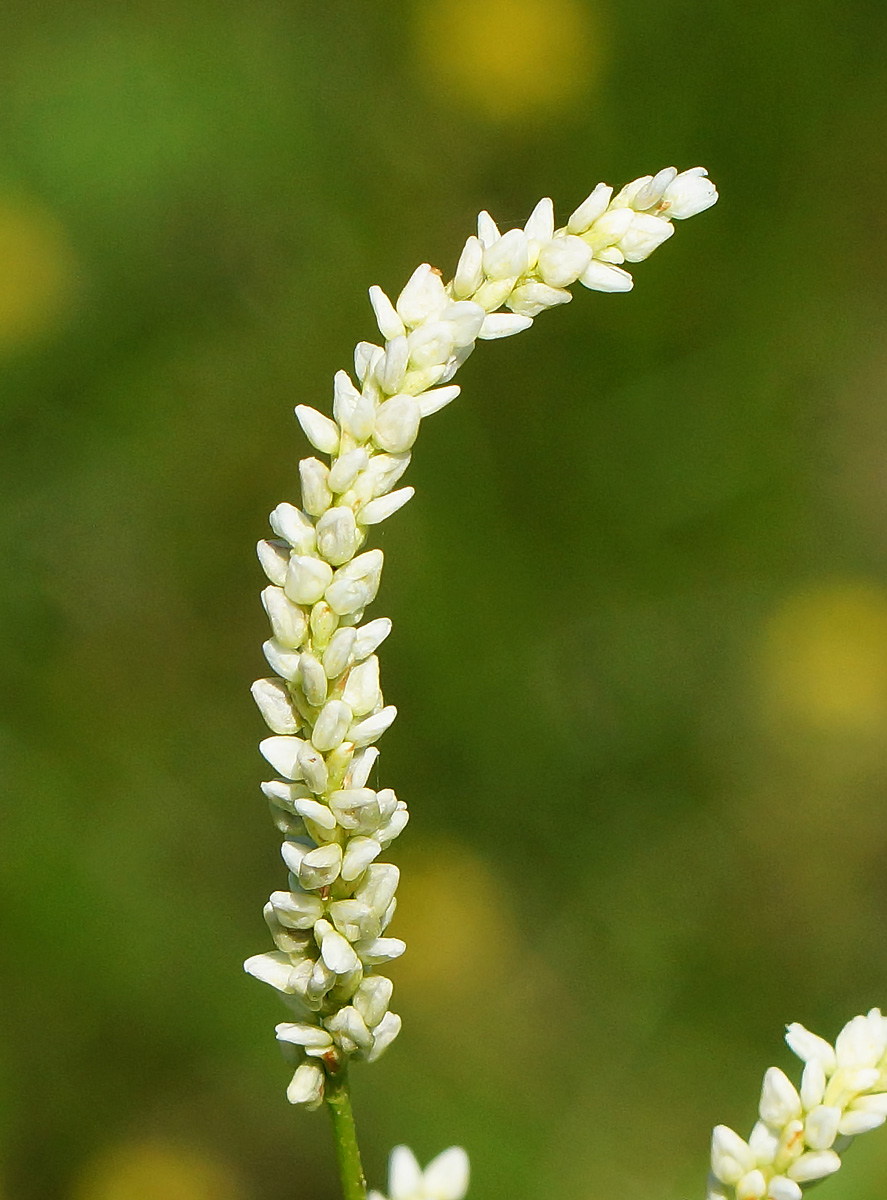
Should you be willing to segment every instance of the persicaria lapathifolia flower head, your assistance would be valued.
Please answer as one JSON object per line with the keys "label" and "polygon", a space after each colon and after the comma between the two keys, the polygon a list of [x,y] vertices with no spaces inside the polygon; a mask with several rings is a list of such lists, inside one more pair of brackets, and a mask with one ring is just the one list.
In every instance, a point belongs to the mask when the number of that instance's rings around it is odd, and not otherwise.
{"label": "persicaria lapathifolia flower head", "polygon": [[259,748],[277,777],[261,785],[284,840],[281,853],[288,872],[286,889],[273,892],[263,912],[277,949],[250,957],[245,970],[277,989],[296,1019],[277,1026],[277,1036],[297,1067],[287,1094],[291,1102],[313,1107],[322,1103],[326,1075],[338,1072],[349,1058],[375,1060],[398,1034],[401,1019],[389,1010],[393,985],[379,970],[405,950],[403,942],[386,934],[395,910],[398,869],[380,858],[408,821],[407,807],[391,788],[371,784],[380,739],[398,712],[383,700],[377,651],[392,629],[387,617],[365,618],[381,584],[383,551],[364,548],[371,531],[411,500],[414,488],[397,486],[408,466],[421,423],[455,399],[461,389],[450,381],[479,341],[507,337],[527,329],[542,311],[569,302],[572,283],[603,292],[627,292],[634,283],[624,265],[641,261],[674,233],[673,220],[691,216],[714,204],[718,194],[701,167],[682,172],[670,167],[634,181],[618,192],[601,183],[558,229],[551,199],[539,201],[523,228],[501,233],[490,215],[482,211],[449,283],[428,263],[418,267],[394,302],[377,286],[369,292],[382,343],[360,342],[354,352],[354,377],[342,370],[335,375],[331,417],[303,404],[295,413],[315,454],[299,463],[300,504],[280,503],[269,516],[273,537],[258,543],[259,560],[270,582],[261,595],[272,633],[263,650],[273,675],[253,684],[253,696],[271,732]]}
{"label": "persicaria lapathifolia flower head", "polygon": [[877,1008],[854,1018],[842,1030],[833,1046],[797,1023],[788,1026],[786,1040],[791,1050],[805,1063],[799,1088],[778,1068],[770,1068],[765,1074],[759,1107],[759,1118],[747,1141],[726,1126],[717,1126],[713,1132],[708,1200],[801,1200],[802,1188],[835,1173],[841,1166],[840,1154],[855,1136],[875,1128],[887,1121],[887,1020]]}

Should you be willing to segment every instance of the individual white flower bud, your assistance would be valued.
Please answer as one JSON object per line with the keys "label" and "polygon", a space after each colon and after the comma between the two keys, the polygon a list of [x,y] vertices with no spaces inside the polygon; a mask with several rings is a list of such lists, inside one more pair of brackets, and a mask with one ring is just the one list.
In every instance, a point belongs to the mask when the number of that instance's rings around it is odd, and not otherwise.
{"label": "individual white flower bud", "polygon": [[480,304],[473,301],[463,300],[448,304],[441,314],[440,320],[450,327],[453,347],[460,348],[470,347],[475,341],[486,314],[485,310]]}
{"label": "individual white flower bud", "polygon": [[343,741],[353,720],[353,713],[348,704],[341,700],[330,700],[324,706],[316,721],[311,737],[311,742],[318,751],[324,752],[334,749]]}
{"label": "individual white flower bud", "polygon": [[317,795],[321,795],[326,791],[328,783],[328,770],[322,754],[311,744],[306,742],[298,753],[298,765],[307,786]]}
{"label": "individual white flower bud", "polygon": [[799,1185],[784,1175],[772,1178],[768,1186],[767,1196],[769,1200],[801,1200],[803,1193]]}
{"label": "individual white flower bud", "polygon": [[270,902],[280,923],[288,927],[298,930],[310,930],[323,914],[324,906],[319,897],[306,893],[295,893],[276,891],[270,896]]}
{"label": "individual white flower bud", "polygon": [[276,540],[262,539],[257,544],[257,554],[261,565],[266,575],[273,584],[282,586],[286,575],[290,554],[290,547]]}
{"label": "individual white flower bud", "polygon": [[379,662],[376,655],[372,655],[351,669],[342,696],[343,700],[349,705],[355,717],[363,716],[373,711],[382,700],[379,679]]}
{"label": "individual white flower bud", "polygon": [[326,965],[338,975],[342,975],[354,970],[359,965],[357,956],[348,940],[335,930],[329,921],[322,919],[315,926],[314,930],[315,938],[321,951],[321,955]]}
{"label": "individual white flower bud", "polygon": [[396,302],[396,311],[406,326],[413,328],[437,314],[449,301],[439,274],[428,264],[421,264],[413,273]]}
{"label": "individual white flower bud", "polygon": [[775,1159],[780,1149],[780,1134],[772,1129],[764,1122],[759,1120],[753,1128],[748,1140],[749,1145],[758,1165],[770,1165]]}
{"label": "individual white flower bud", "polygon": [[826,1177],[836,1172],[841,1167],[841,1159],[834,1151],[830,1150],[814,1151],[804,1154],[793,1162],[786,1172],[789,1178],[799,1183],[812,1182]]}
{"label": "individual white flower bud", "polygon": [[[382,347],[362,340],[355,347],[354,357],[355,373],[358,379],[362,383],[371,371],[374,362],[378,360],[384,352]],[[334,414],[340,425],[344,425],[347,414],[347,399],[345,399],[341,413],[334,408]],[[341,392],[344,400],[346,393],[343,385]],[[339,380],[338,374],[335,381],[338,386]],[[344,372],[340,372],[346,379],[348,378]]]}
{"label": "individual white flower bud", "polygon": [[324,962],[322,958],[318,958],[313,965],[310,976],[307,981],[305,991],[307,1001],[319,1001],[338,983],[338,976]]}
{"label": "individual white flower bud", "polygon": [[275,769],[287,779],[292,780],[298,780],[301,776],[301,772],[298,762],[298,752],[306,743],[300,738],[289,736],[279,735],[267,738],[260,742],[259,748],[262,755]]}
{"label": "individual white flower bud", "polygon": [[569,234],[552,239],[541,248],[538,258],[537,271],[545,283],[554,288],[563,288],[575,282],[587,267],[592,257],[591,247],[582,238]]}
{"label": "individual white flower bud", "polygon": [[415,493],[415,489],[411,487],[406,487],[373,500],[362,507],[359,516],[360,523],[364,525],[372,525],[381,523],[396,512],[408,502]]}
{"label": "individual white flower bud", "polygon": [[344,778],[344,788],[361,788],[365,786],[375,762],[379,755],[379,749],[374,746],[367,746],[354,755]]}
{"label": "individual white flower bud", "polygon": [[389,705],[378,712],[353,725],[348,732],[348,740],[354,743],[358,747],[369,744],[375,741],[388,729],[395,719],[397,711],[395,706]]}
{"label": "individual white flower bud", "polygon": [[488,248],[498,241],[501,236],[497,224],[486,210],[482,210],[479,214],[477,220],[477,232],[478,238],[485,251]]}
{"label": "individual white flower bud", "polygon": [[287,1022],[278,1024],[275,1028],[275,1035],[277,1040],[283,1043],[297,1045],[307,1050],[325,1050],[332,1046],[332,1039],[328,1032],[320,1026],[302,1023],[292,1023]]}
{"label": "individual white flower bud", "polygon": [[625,256],[619,246],[614,245],[598,250],[595,256],[596,261],[616,265],[620,265],[625,262]]}
{"label": "individual white flower bud", "polygon": [[406,951],[406,945],[401,939],[393,938],[374,938],[365,942],[361,941],[356,948],[362,961],[367,965],[374,966],[389,962],[401,956]]}
{"label": "individual white flower bud", "polygon": [[357,630],[352,627],[343,627],[336,630],[323,654],[322,661],[324,671],[328,679],[335,679],[346,669],[352,659],[352,655],[357,637]]}
{"label": "individual white flower bud", "polygon": [[[491,314],[507,301],[516,283],[516,279],[506,279],[504,280],[487,280],[477,291],[474,296],[474,301],[484,309],[486,313]],[[478,337],[482,337],[479,332]]]}
{"label": "individual white flower bud", "polygon": [[767,1182],[763,1174],[759,1169],[755,1169],[742,1177],[736,1184],[736,1194],[737,1200],[763,1200],[767,1187]]}
{"label": "individual white flower bud", "polygon": [[291,602],[286,596],[281,587],[267,586],[261,594],[262,604],[269,619],[274,637],[283,645],[291,649],[298,649],[305,640],[308,630],[307,616],[303,609]]}
{"label": "individual white flower bud", "polygon": [[[326,1020],[326,1027],[333,1035],[336,1041],[349,1053],[353,1053],[355,1048],[368,1049],[373,1045],[373,1038],[362,1017],[354,1007],[350,1005],[341,1009]],[[354,1049],[346,1044],[350,1041]]]}
{"label": "individual white flower bud", "polygon": [[755,1167],[754,1155],[746,1142],[728,1126],[718,1125],[713,1132],[711,1148],[711,1167],[714,1174],[725,1183],[735,1185],[742,1176]]}
{"label": "individual white flower bud", "polygon": [[652,207],[660,202],[666,188],[673,182],[677,175],[677,170],[673,166],[662,169],[636,192],[631,206],[637,211],[641,212]]}
{"label": "individual white flower bud", "polygon": [[369,867],[359,885],[355,890],[355,897],[364,903],[379,916],[387,909],[395,895],[399,880],[399,869],[393,864],[375,863]]}
{"label": "individual white flower bud", "polygon": [[546,309],[570,302],[573,295],[565,289],[552,287],[535,280],[531,280],[513,290],[507,301],[507,306],[512,312],[528,317],[533,318]]}
{"label": "individual white flower bud", "polygon": [[317,551],[328,562],[334,566],[340,566],[352,558],[361,544],[362,536],[357,527],[353,510],[345,506],[339,506],[328,509],[319,519],[317,525]]}
{"label": "individual white flower bud", "polygon": [[297,799],[311,794],[302,781],[293,782],[278,780],[261,782],[261,790],[272,803],[291,812],[295,812],[294,804]]}
{"label": "individual white flower bud", "polygon": [[572,234],[584,234],[598,218],[606,211],[613,194],[613,188],[603,183],[599,183],[593,191],[573,213],[570,217],[567,226],[568,231]]}
{"label": "individual white flower bud", "polygon": [[759,1108],[760,1118],[770,1125],[781,1127],[791,1121],[799,1118],[801,1114],[801,1101],[797,1091],[784,1072],[774,1067],[767,1070],[764,1078]]}
{"label": "individual white flower bud", "polygon": [[379,454],[373,456],[361,478],[365,478],[369,486],[368,493],[371,499],[388,493],[399,480],[409,466],[411,455],[407,452],[399,455]]}
{"label": "individual white flower bud", "polygon": [[365,1057],[368,1062],[376,1061],[397,1037],[401,1028],[401,1018],[396,1014],[388,1012],[373,1032],[373,1048],[367,1052]]}
{"label": "individual white flower bud", "polygon": [[852,1111],[858,1111],[880,1115],[887,1117],[887,1093],[882,1092],[859,1097],[852,1102],[851,1107]]}
{"label": "individual white flower bud", "polygon": [[392,626],[391,619],[382,617],[375,619],[359,627],[353,649],[355,661],[360,661],[372,654],[390,634]]}
{"label": "individual white flower bud", "polygon": [[660,205],[661,210],[667,213],[669,219],[684,219],[697,214],[712,206],[718,200],[718,193],[713,183],[706,177],[707,173],[704,168],[696,167],[680,173],[665,189]]}
{"label": "individual white flower bud", "polygon": [[327,687],[327,677],[320,662],[312,653],[305,652],[300,655],[299,664],[299,680],[307,702],[315,707],[319,707],[326,701]]}
{"label": "individual white flower bud", "polygon": [[584,236],[587,243],[595,252],[607,246],[619,243],[628,231],[636,215],[632,209],[627,207],[612,208],[599,217]]}
{"label": "individual white flower bud", "polygon": [[838,1127],[838,1132],[844,1136],[856,1136],[863,1133],[882,1126],[887,1118],[884,1113],[857,1111],[850,1111],[843,1115]]}
{"label": "individual white flower bud", "polygon": [[830,1043],[809,1031],[799,1023],[788,1024],[785,1040],[791,1050],[806,1063],[813,1059],[818,1059],[822,1065],[827,1076],[836,1069],[837,1062],[834,1050]]}
{"label": "individual white flower bud", "polygon": [[371,925],[374,919],[370,909],[362,902],[352,898],[330,903],[328,907],[329,916],[337,930],[351,942],[356,942],[366,935],[368,922]]}
{"label": "individual white flower bud", "polygon": [[824,1098],[825,1104],[847,1107],[858,1094],[876,1088],[880,1081],[880,1071],[876,1068],[855,1067],[839,1068],[829,1080]]}
{"label": "individual white flower bud", "polygon": [[318,827],[316,841],[325,840],[321,838],[320,832],[329,834],[336,828],[337,822],[336,817],[327,805],[311,798],[299,798],[294,801],[294,809],[304,820],[310,821]]}
{"label": "individual white flower bud", "polygon": [[532,318],[517,314],[495,313],[487,316],[485,320],[479,336],[483,340],[493,340],[514,335],[528,329],[533,323]]}
{"label": "individual white flower bud", "polygon": [[646,213],[636,214],[628,231],[619,241],[619,248],[627,262],[636,263],[644,260],[661,244],[674,234],[674,227],[670,222]]}
{"label": "individual white flower bud", "polygon": [[374,439],[381,448],[393,454],[398,454],[410,449],[417,436],[421,416],[418,403],[414,397],[406,394],[398,394],[383,402],[377,410]]}
{"label": "individual white flower bud", "polygon": [[483,271],[488,279],[504,279],[520,276],[527,271],[529,258],[527,237],[523,230],[513,228],[486,248],[483,255]]}
{"label": "individual white flower bud", "polygon": [[609,293],[621,293],[630,291],[633,286],[632,275],[616,266],[604,263],[593,259],[579,278],[579,282],[589,289]]}
{"label": "individual white flower bud", "polygon": [[826,1076],[822,1061],[818,1058],[811,1058],[806,1064],[802,1074],[800,1094],[804,1109],[809,1111],[822,1102],[826,1087]]}
{"label": "individual white flower bud", "polygon": [[384,357],[377,366],[375,372],[380,386],[385,393],[390,394],[396,393],[401,387],[411,356],[412,334],[409,341],[404,334],[387,343]]}
{"label": "individual white flower bud", "polygon": [[384,848],[402,832],[409,820],[409,815],[406,804],[398,800],[396,809],[385,823],[378,828],[374,835]]}
{"label": "individual white flower bud", "polygon": [[431,390],[417,397],[421,417],[427,417],[437,412],[450,403],[460,394],[461,388],[457,385],[452,385]]}
{"label": "individual white flower bud", "polygon": [[858,1016],[846,1024],[837,1037],[835,1044],[836,1059],[839,1067],[874,1067],[883,1056],[886,1048],[884,1039],[879,1036],[866,1016]]}
{"label": "individual white flower bud", "polygon": [[553,237],[555,227],[553,201],[549,198],[543,198],[535,206],[524,227],[524,231],[531,246],[535,243],[538,253],[538,247],[547,242]]}
{"label": "individual white flower bud", "polygon": [[629,182],[614,196],[609,206],[611,211],[619,209],[633,209],[636,197],[643,192],[653,182],[653,176],[645,175]]}
{"label": "individual white flower bud", "polygon": [[278,951],[272,951],[250,957],[243,964],[246,973],[285,994],[292,994],[292,967],[288,955]]}
{"label": "individual white flower bud", "polygon": [[299,404],[295,409],[295,414],[307,438],[313,447],[322,452],[331,455],[337,452],[339,444],[339,429],[335,422],[311,407]]}
{"label": "individual white flower bud", "polygon": [[347,883],[357,879],[381,851],[381,847],[375,839],[363,836],[358,836],[350,839],[347,845],[342,862],[341,869],[342,877]]}
{"label": "individual white flower bud", "polygon": [[299,554],[312,554],[315,542],[314,524],[295,506],[285,502],[278,505],[270,514],[269,522],[273,530],[282,538]]}
{"label": "individual white flower bud", "polygon": [[292,735],[298,732],[300,725],[299,717],[293,705],[290,694],[282,679],[264,678],[254,682],[251,688],[251,693],[264,719],[273,732],[279,735]]}
{"label": "individual white flower bud", "polygon": [[297,604],[312,605],[322,598],[333,577],[332,567],[324,561],[313,556],[292,554],[284,583],[284,590],[288,598]]}
{"label": "individual white flower bud", "polygon": [[320,516],[332,503],[332,495],[327,484],[329,469],[316,458],[308,458],[300,461],[299,466],[303,504],[307,513],[316,517]]}
{"label": "individual white flower bud", "polygon": [[[420,370],[446,363],[454,349],[454,328],[448,321],[440,320],[426,323],[412,332],[408,338],[409,361],[412,368]],[[401,375],[398,386],[403,382],[404,375]],[[397,391],[396,387],[390,391]]]}
{"label": "individual white flower bud", "polygon": [[309,619],[309,626],[315,649],[322,653],[323,649],[328,643],[339,625],[339,618],[325,601],[321,599],[314,603],[311,609]]}
{"label": "individual white flower bud", "polygon": [[363,833],[371,833],[379,822],[380,812],[376,791],[366,788],[340,789],[332,792],[329,798],[329,805],[339,825],[350,832],[359,831]]}
{"label": "individual white flower bud", "polygon": [[328,481],[328,486],[333,493],[340,494],[346,492],[353,484],[358,475],[366,466],[369,460],[368,452],[362,447],[358,447],[345,453],[331,466]]}
{"label": "individual white flower bud", "polygon": [[335,574],[325,593],[326,600],[336,614],[343,616],[364,609],[374,598],[379,586],[384,558],[381,550],[375,549],[363,553],[339,569]]}
{"label": "individual white flower bud", "polygon": [[321,1065],[312,1061],[304,1061],[297,1069],[287,1089],[287,1100],[294,1105],[303,1105],[309,1110],[313,1110],[319,1107],[323,1100],[325,1073]]}
{"label": "individual white flower bud", "polygon": [[838,1134],[838,1127],[843,1114],[839,1107],[819,1105],[807,1114],[805,1121],[805,1141],[812,1150],[826,1150],[831,1148]]}
{"label": "individual white flower bud", "polygon": [[303,856],[299,864],[298,875],[301,885],[307,890],[317,890],[330,885],[338,878],[343,864],[342,847],[335,843],[329,843],[310,851]]}
{"label": "individual white flower bud", "polygon": [[263,645],[263,652],[268,663],[276,674],[287,680],[292,681],[297,677],[298,672],[299,652],[288,647],[282,645],[275,639],[269,639]]}
{"label": "individual white flower bud", "polygon": [[483,281],[483,247],[477,237],[471,236],[467,240],[460,257],[452,283],[452,294],[458,300],[469,297],[476,291]]}
{"label": "individual white flower bud", "polygon": [[353,999],[353,1005],[370,1029],[377,1026],[388,1010],[393,991],[393,985],[385,976],[373,975],[363,979],[356,992]]}
{"label": "individual white flower bud", "polygon": [[[336,421],[343,427],[345,420],[350,414],[360,397],[360,393],[346,372],[341,370],[334,375],[334,388],[333,413]],[[369,343],[360,343],[355,352],[355,360],[357,360],[360,347],[368,347]],[[368,358],[364,364],[364,355],[360,354],[361,366],[368,365]],[[375,350],[376,346],[369,349]],[[357,373],[360,378],[359,369]]]}
{"label": "individual white flower bud", "polygon": [[392,303],[383,290],[376,285],[369,288],[369,298],[374,311],[380,332],[385,339],[389,340],[403,335],[405,331],[403,323]]}

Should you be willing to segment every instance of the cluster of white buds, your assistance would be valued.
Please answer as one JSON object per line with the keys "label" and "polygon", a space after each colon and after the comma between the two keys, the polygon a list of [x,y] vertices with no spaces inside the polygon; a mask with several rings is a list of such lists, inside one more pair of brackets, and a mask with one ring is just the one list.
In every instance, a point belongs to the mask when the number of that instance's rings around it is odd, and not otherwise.
{"label": "cluster of white buds", "polygon": [[390,789],[367,786],[378,752],[374,744],[394,720],[396,709],[383,703],[376,650],[392,628],[389,619],[362,620],[379,587],[384,555],[380,549],[362,550],[369,528],[387,519],[413,497],[412,487],[395,488],[407,468],[421,421],[460,394],[449,381],[480,339],[502,338],[529,328],[540,311],[571,300],[570,283],[605,292],[627,292],[633,280],[620,264],[642,261],[674,231],[670,220],[699,213],[717,201],[717,192],[701,167],[682,172],[670,167],[630,183],[618,193],[600,183],[561,229],[555,229],[552,200],[540,200],[523,229],[500,232],[486,211],[478,216],[478,235],[468,239],[449,285],[426,263],[416,270],[394,303],[376,286],[369,293],[384,345],[359,342],[354,355],[357,384],[342,370],[335,377],[332,419],[304,405],[295,412],[309,442],[321,455],[300,462],[301,508],[282,502],[270,516],[274,538],[259,543],[259,557],[270,583],[261,596],[274,633],[263,649],[275,676],[257,681],[252,693],[273,735],[261,742],[261,752],[282,778],[262,784],[283,839],[282,855],[289,871],[288,890],[273,893],[264,913],[278,950],[249,958],[245,970],[280,991],[299,1021],[278,1026],[277,1036],[299,1060],[287,1097],[312,1108],[322,1103],[326,1073],[336,1074],[350,1056],[372,1060],[397,1036],[401,1019],[388,1010],[393,985],[376,968],[403,953],[404,942],[384,935],[394,912],[398,869],[376,860],[407,823],[407,808]]}
{"label": "cluster of white buds", "polygon": [[770,1068],[765,1074],[759,1108],[759,1118],[747,1142],[727,1126],[717,1126],[713,1132],[708,1200],[800,1200],[802,1188],[835,1173],[841,1165],[840,1155],[854,1137],[882,1125],[887,1119],[887,1020],[877,1008],[854,1018],[840,1032],[834,1046],[798,1024],[789,1025],[785,1039],[794,1053],[805,1063],[799,1090],[779,1068]]}
{"label": "cluster of white buds", "polygon": [[[462,1147],[452,1147],[440,1154],[422,1171],[412,1151],[407,1146],[397,1146],[391,1153],[389,1163],[389,1200],[464,1200],[469,1185],[469,1163],[467,1155]],[[369,1190],[367,1200],[387,1200],[379,1191]]]}

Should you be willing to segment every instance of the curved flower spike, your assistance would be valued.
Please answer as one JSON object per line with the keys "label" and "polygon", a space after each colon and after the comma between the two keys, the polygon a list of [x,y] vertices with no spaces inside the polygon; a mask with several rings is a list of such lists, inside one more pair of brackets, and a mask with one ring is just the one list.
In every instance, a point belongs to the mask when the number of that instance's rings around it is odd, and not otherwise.
{"label": "curved flower spike", "polygon": [[[259,559],[271,584],[261,594],[273,631],[263,650],[274,675],[254,684],[253,696],[272,734],[261,743],[261,752],[280,777],[262,784],[283,842],[289,891],[275,891],[263,910],[276,950],[249,958],[245,970],[279,991],[297,1020],[281,1038],[297,1069],[288,1093],[291,1103],[314,1107],[322,1102],[328,1075],[338,1075],[351,1057],[373,1062],[397,1036],[401,1018],[388,1010],[392,986],[377,970],[405,949],[400,940],[383,936],[395,912],[396,868],[377,859],[407,824],[408,810],[391,789],[367,787],[380,740],[398,711],[384,701],[375,651],[391,627],[387,618],[364,619],[379,589],[384,559],[381,549],[363,549],[375,526],[393,516],[413,495],[413,487],[394,488],[408,466],[422,423],[460,394],[449,382],[480,341],[507,338],[530,328],[542,312],[570,301],[573,283],[601,292],[628,292],[634,281],[622,264],[642,261],[674,233],[672,217],[687,217],[714,203],[718,195],[700,167],[680,174],[671,166],[629,184],[618,193],[600,183],[560,230],[555,227],[552,201],[541,199],[523,228],[501,232],[489,213],[479,214],[477,237],[469,237],[450,284],[427,262],[418,267],[393,301],[379,287],[370,288],[370,301],[384,345],[360,341],[353,355],[358,386],[343,370],[335,374],[332,418],[302,403],[295,413],[312,448],[330,461],[311,455],[300,462],[301,504],[280,503],[270,516],[274,538],[259,543]],[[399,1148],[392,1160],[392,1200],[460,1200],[468,1183],[464,1152],[448,1150],[421,1174],[408,1150]],[[864,1039],[855,1033],[847,1053],[859,1058]]]}

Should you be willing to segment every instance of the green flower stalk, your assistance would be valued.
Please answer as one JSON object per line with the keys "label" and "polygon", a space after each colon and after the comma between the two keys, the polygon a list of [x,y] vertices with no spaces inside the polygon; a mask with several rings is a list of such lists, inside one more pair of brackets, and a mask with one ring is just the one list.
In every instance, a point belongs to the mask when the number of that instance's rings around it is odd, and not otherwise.
{"label": "green flower stalk", "polygon": [[[503,338],[527,330],[542,311],[569,302],[574,282],[602,292],[628,292],[634,283],[625,265],[642,261],[674,233],[674,222],[714,205],[718,194],[701,167],[681,172],[671,167],[634,181],[618,192],[601,183],[558,229],[551,199],[540,200],[523,228],[501,233],[486,211],[478,217],[477,235],[468,238],[449,284],[429,263],[419,266],[393,303],[378,286],[368,292],[383,344],[360,342],[354,354],[354,380],[343,370],[335,376],[332,418],[301,404],[294,411],[317,455],[301,460],[301,504],[280,503],[269,518],[274,537],[259,543],[259,558],[270,582],[261,595],[273,632],[263,649],[274,676],[256,681],[252,693],[271,733],[259,747],[278,777],[262,785],[283,840],[282,856],[289,872],[286,889],[274,892],[263,912],[277,949],[249,958],[244,969],[278,991],[296,1019],[277,1026],[277,1036],[297,1063],[287,1094],[290,1102],[315,1108],[334,1090],[339,1111],[348,1060],[375,1060],[400,1032],[400,1018],[389,1009],[393,987],[383,970],[406,946],[386,933],[395,911],[398,868],[379,858],[408,822],[407,808],[391,788],[369,785],[378,755],[377,742],[397,714],[383,699],[377,651],[392,629],[388,618],[364,619],[380,585],[384,556],[379,548],[364,549],[370,532],[413,498],[412,487],[396,487],[407,469],[421,422],[454,400],[461,389],[449,382],[480,340]],[[460,1151],[437,1163],[426,1181],[404,1149],[392,1178],[394,1200],[464,1191]],[[358,1158],[349,1195],[363,1195]]]}

